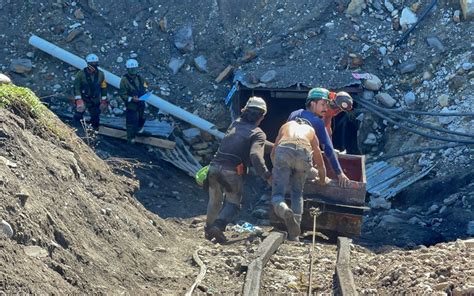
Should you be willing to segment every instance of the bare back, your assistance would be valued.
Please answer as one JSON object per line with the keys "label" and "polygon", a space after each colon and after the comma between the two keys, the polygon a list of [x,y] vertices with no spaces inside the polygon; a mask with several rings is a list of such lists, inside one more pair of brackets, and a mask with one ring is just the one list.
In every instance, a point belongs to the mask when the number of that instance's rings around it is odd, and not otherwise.
{"label": "bare back", "polygon": [[288,139],[306,139],[310,144],[315,136],[315,132],[313,128],[309,125],[305,124],[301,124],[297,122],[293,121],[289,121],[283,125],[280,129],[278,140],[280,140],[274,145],[278,145],[280,141]]}

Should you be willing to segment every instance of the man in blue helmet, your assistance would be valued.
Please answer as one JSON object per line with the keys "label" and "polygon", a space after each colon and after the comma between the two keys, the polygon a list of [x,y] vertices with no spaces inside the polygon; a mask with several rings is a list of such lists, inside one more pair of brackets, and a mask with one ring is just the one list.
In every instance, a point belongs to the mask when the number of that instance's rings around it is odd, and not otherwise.
{"label": "man in blue helmet", "polygon": [[342,170],[333,147],[332,142],[325,127],[323,119],[328,110],[329,96],[329,90],[322,88],[313,88],[308,93],[306,101],[306,109],[300,109],[293,112],[289,115],[288,121],[295,120],[298,118],[302,118],[308,120],[311,124],[315,131],[319,141],[319,143],[326,156],[329,160],[330,164],[337,176],[338,180],[339,186],[343,187],[347,187],[350,181],[349,180]]}
{"label": "man in blue helmet", "polygon": [[145,123],[145,118],[144,114],[145,106],[145,102],[138,99],[148,91],[148,83],[142,76],[138,74],[139,63],[134,59],[130,59],[126,61],[127,74],[123,75],[120,82],[120,88],[119,93],[126,106],[126,118],[127,140],[130,143],[135,143],[135,138],[137,134],[143,132],[143,128]]}
{"label": "man in blue helmet", "polygon": [[98,69],[99,60],[96,54],[90,54],[86,56],[87,67],[77,73],[74,82],[74,90],[76,109],[74,117],[76,121],[82,120],[86,109],[89,111],[91,118],[90,122],[93,128],[97,130],[99,128],[100,112],[104,113],[107,109],[107,85],[105,81],[105,77],[104,72]]}

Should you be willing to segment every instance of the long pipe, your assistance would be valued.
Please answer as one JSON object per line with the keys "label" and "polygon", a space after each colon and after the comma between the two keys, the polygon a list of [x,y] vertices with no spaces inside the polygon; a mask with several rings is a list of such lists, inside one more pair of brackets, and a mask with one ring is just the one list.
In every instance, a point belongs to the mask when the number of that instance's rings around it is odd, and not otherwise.
{"label": "long pipe", "polygon": [[[147,100],[147,102],[163,111],[191,124],[213,135],[219,139],[224,138],[224,133],[220,132],[215,126],[215,125],[175,105],[170,103],[155,95],[151,94]],[[87,64],[85,60],[51,43],[37,36],[33,35],[29,38],[29,44],[79,69],[85,68]],[[120,77],[102,68],[99,68],[104,72],[107,83],[117,88],[120,88]]]}

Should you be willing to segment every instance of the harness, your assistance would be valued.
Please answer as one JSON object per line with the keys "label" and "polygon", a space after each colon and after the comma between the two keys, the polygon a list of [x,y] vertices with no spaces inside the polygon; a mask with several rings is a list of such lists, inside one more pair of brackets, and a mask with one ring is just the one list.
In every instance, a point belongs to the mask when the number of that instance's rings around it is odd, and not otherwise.
{"label": "harness", "polygon": [[83,94],[84,98],[92,99],[101,97],[100,96],[101,91],[101,87],[99,81],[99,73],[98,71],[96,75],[93,75],[86,70],[88,69],[84,69],[85,78],[87,83],[87,85],[82,85],[81,90],[82,95]]}

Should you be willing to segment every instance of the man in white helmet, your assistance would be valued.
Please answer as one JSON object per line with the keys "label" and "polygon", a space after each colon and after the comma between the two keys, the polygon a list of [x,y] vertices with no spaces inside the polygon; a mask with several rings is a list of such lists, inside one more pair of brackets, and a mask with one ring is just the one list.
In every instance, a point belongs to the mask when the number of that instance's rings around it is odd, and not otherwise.
{"label": "man in white helmet", "polygon": [[265,166],[264,151],[266,137],[265,133],[258,127],[264,118],[267,110],[265,101],[259,97],[250,97],[241,114],[229,127],[209,167],[208,177],[209,189],[209,201],[207,211],[207,217],[205,231],[206,238],[210,240],[215,239],[221,243],[226,242],[226,238],[223,232],[227,224],[233,221],[239,213],[241,205],[244,176],[249,166],[253,166],[258,174],[271,185],[271,174],[266,165]]}
{"label": "man in white helmet", "polygon": [[145,109],[145,102],[138,99],[148,91],[148,83],[142,76],[138,74],[138,62],[134,59],[130,59],[126,61],[127,74],[123,75],[121,79],[119,93],[126,106],[126,117],[127,139],[128,143],[134,143],[137,133],[143,132],[143,128],[145,121],[144,111]]}
{"label": "man in white helmet", "polygon": [[86,109],[89,111],[91,118],[90,123],[94,129],[98,129],[100,121],[100,112],[106,112],[107,108],[107,86],[104,73],[98,69],[99,60],[96,54],[90,54],[86,56],[87,67],[77,73],[74,82],[74,91],[76,108],[76,112],[73,118],[77,121],[82,120]]}

